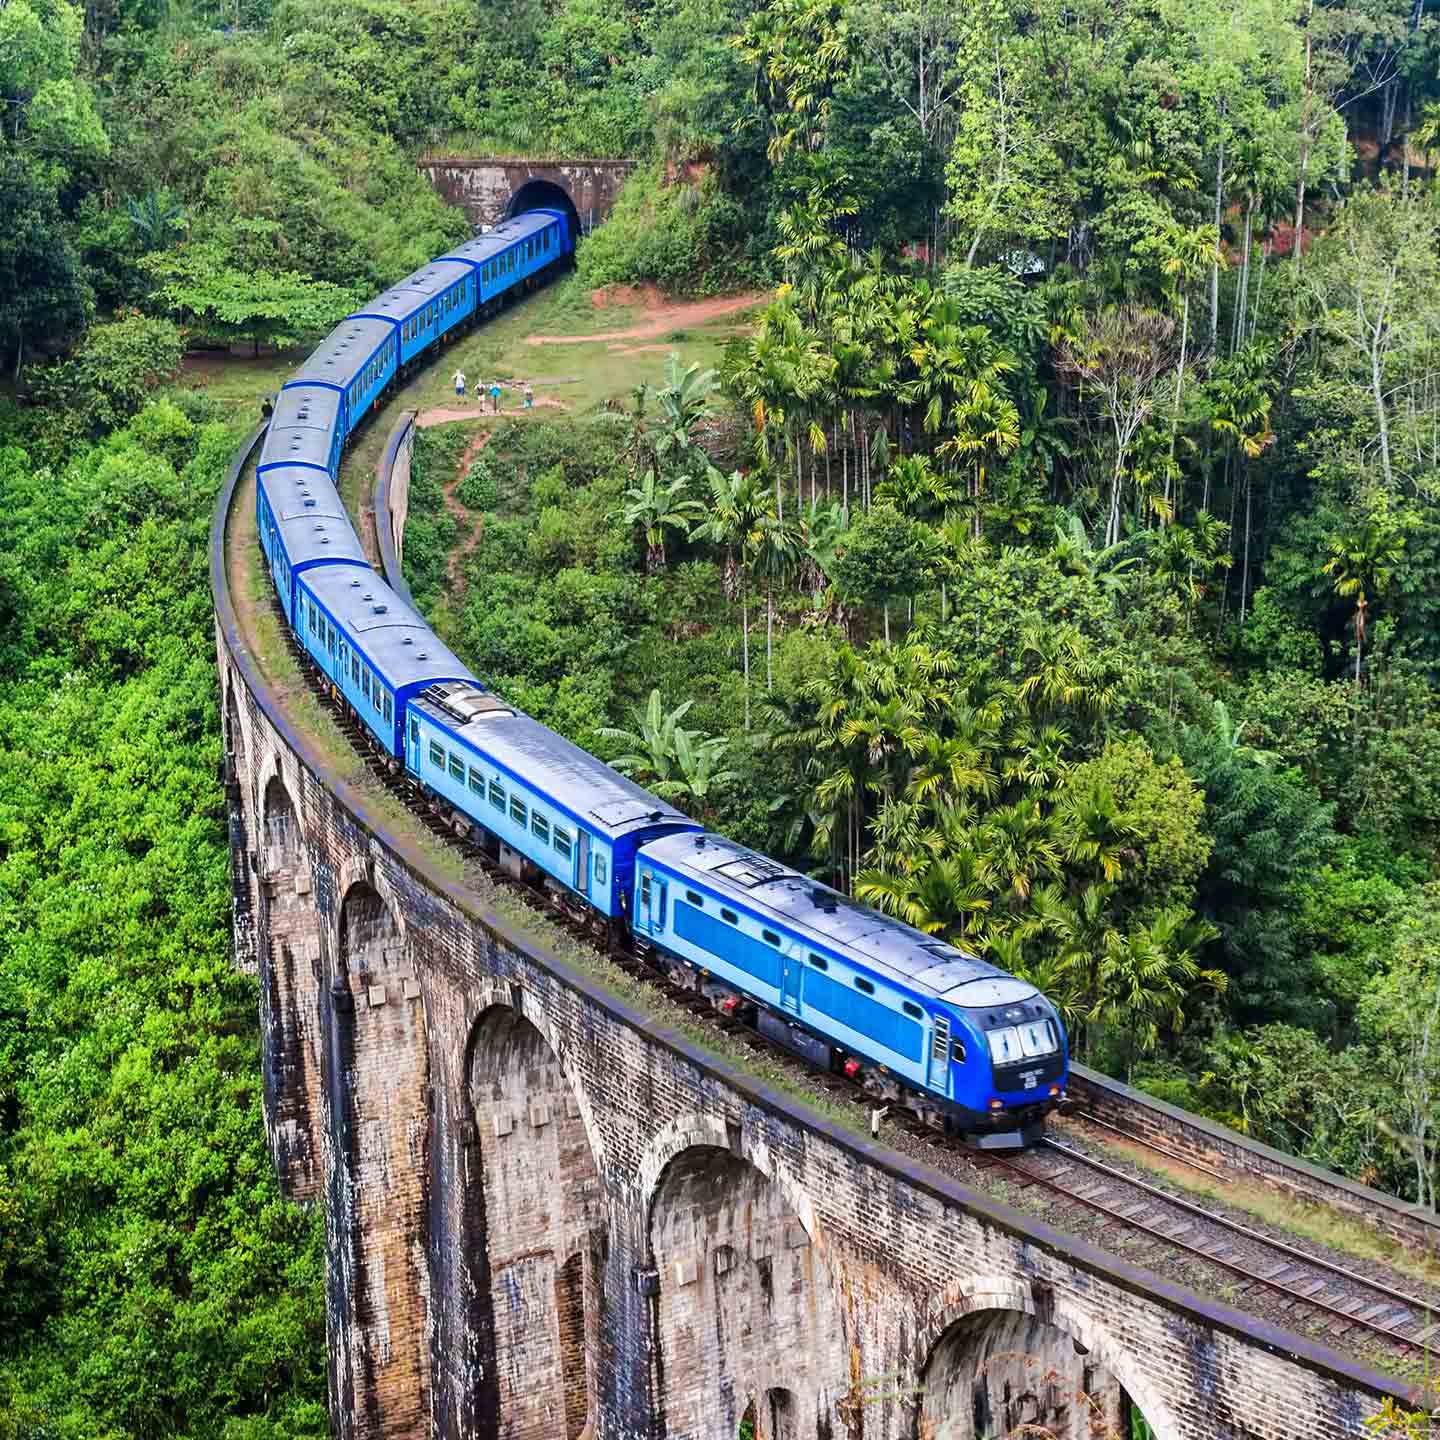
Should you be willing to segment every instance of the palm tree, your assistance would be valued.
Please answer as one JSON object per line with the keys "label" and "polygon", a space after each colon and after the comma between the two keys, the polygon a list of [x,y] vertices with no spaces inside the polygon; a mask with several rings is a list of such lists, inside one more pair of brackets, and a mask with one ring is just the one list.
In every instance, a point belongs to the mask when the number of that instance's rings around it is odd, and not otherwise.
{"label": "palm tree", "polygon": [[1361,659],[1367,623],[1368,596],[1381,594],[1388,587],[1405,546],[1404,532],[1385,510],[1366,520],[1330,542],[1330,557],[1322,567],[1322,573],[1331,576],[1337,595],[1355,600],[1354,624],[1356,639],[1354,681],[1358,688],[1361,675]]}
{"label": "palm tree", "polygon": [[681,474],[662,481],[655,469],[649,469],[639,484],[626,489],[624,507],[617,513],[626,525],[641,525],[647,544],[647,574],[657,575],[666,566],[665,533],[668,529],[688,532],[694,516],[702,512],[703,507],[688,495],[688,480]]}
{"label": "palm tree", "polygon": [[718,384],[715,369],[702,369],[698,363],[682,367],[677,353],[672,352],[667,359],[666,384],[655,393],[659,413],[653,451],[657,468],[671,465],[688,470],[695,452],[692,434]]}
{"label": "palm tree", "polygon": [[762,516],[758,528],[758,537],[752,551],[751,566],[754,572],[764,576],[766,584],[766,651],[767,691],[773,690],[773,666],[774,588],[777,581],[783,584],[796,567],[801,553],[800,539],[795,527],[786,523],[777,514]]}
{"label": "palm tree", "polygon": [[158,249],[165,244],[171,231],[181,229],[187,221],[187,211],[171,197],[169,190],[162,189],[150,189],[138,200],[132,198],[126,200],[126,210],[131,224],[144,240],[146,250]]}
{"label": "palm tree", "polygon": [[750,730],[750,705],[748,627],[748,582],[752,560],[761,542],[766,520],[774,514],[773,501],[759,471],[746,474],[736,470],[727,476],[712,466],[706,471],[710,495],[710,508],[706,517],[692,528],[690,537],[721,545],[725,551],[726,592],[733,599],[738,592],[742,613],[742,669],[744,681],[745,730]]}

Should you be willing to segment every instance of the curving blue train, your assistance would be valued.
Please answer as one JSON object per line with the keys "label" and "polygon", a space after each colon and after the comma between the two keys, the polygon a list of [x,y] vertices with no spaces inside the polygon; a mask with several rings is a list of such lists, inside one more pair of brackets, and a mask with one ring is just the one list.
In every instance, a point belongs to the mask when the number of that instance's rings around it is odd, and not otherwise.
{"label": "curving blue train", "polygon": [[827,1070],[858,1078],[875,1096],[917,1109],[932,1122],[988,1148],[1027,1144],[1063,1097],[1068,1065],[1065,1033],[1056,1010],[1029,984],[714,833],[496,696],[437,638],[421,616],[370,567],[336,489],[341,452],[351,435],[396,379],[435,355],[448,337],[486,317],[572,260],[574,237],[563,211],[530,210],[432,262],[342,322],[281,390],[257,464],[257,523],[280,604],[302,648],[397,772],[401,770],[513,874],[540,884],[619,941],[627,941],[716,1003]]}

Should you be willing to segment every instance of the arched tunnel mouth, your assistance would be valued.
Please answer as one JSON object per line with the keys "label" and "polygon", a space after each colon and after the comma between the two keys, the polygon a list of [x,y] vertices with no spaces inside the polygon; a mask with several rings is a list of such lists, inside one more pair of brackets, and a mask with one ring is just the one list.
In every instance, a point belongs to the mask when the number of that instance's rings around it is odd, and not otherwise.
{"label": "arched tunnel mouth", "polygon": [[510,219],[536,209],[548,209],[561,211],[567,215],[572,242],[578,241],[581,231],[579,215],[572,199],[564,187],[550,180],[535,178],[527,181],[515,191],[506,209],[506,218]]}

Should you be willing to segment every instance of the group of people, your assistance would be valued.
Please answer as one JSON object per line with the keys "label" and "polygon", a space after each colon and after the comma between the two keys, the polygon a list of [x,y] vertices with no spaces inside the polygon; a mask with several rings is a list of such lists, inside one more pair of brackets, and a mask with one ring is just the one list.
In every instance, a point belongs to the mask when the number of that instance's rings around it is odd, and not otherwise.
{"label": "group of people", "polygon": [[[497,379],[490,383],[489,392],[492,403],[492,410],[498,414],[500,407],[500,400],[504,390]],[[457,368],[453,378],[456,396],[463,399],[466,393],[466,377],[463,370]],[[523,386],[523,402],[526,409],[533,408],[533,387],[527,379]]]}

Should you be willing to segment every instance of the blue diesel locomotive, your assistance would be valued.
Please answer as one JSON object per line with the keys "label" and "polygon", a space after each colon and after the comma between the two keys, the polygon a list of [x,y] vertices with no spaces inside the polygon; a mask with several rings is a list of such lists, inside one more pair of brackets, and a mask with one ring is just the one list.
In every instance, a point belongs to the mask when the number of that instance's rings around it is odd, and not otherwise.
{"label": "blue diesel locomotive", "polygon": [[678,810],[499,698],[437,639],[422,617],[370,568],[336,488],[343,446],[397,378],[433,357],[449,335],[486,317],[569,261],[575,241],[563,212],[535,209],[433,261],[341,323],[282,389],[257,464],[257,527],[279,602],[305,654],[390,764],[519,879],[542,885],[617,942],[632,945],[672,975],[819,1066],[854,1077],[879,1098],[896,1101],[985,1147],[1026,1145],[1063,1096],[1068,1067],[1065,1032],[1054,1007],[1029,984],[701,827]]}

